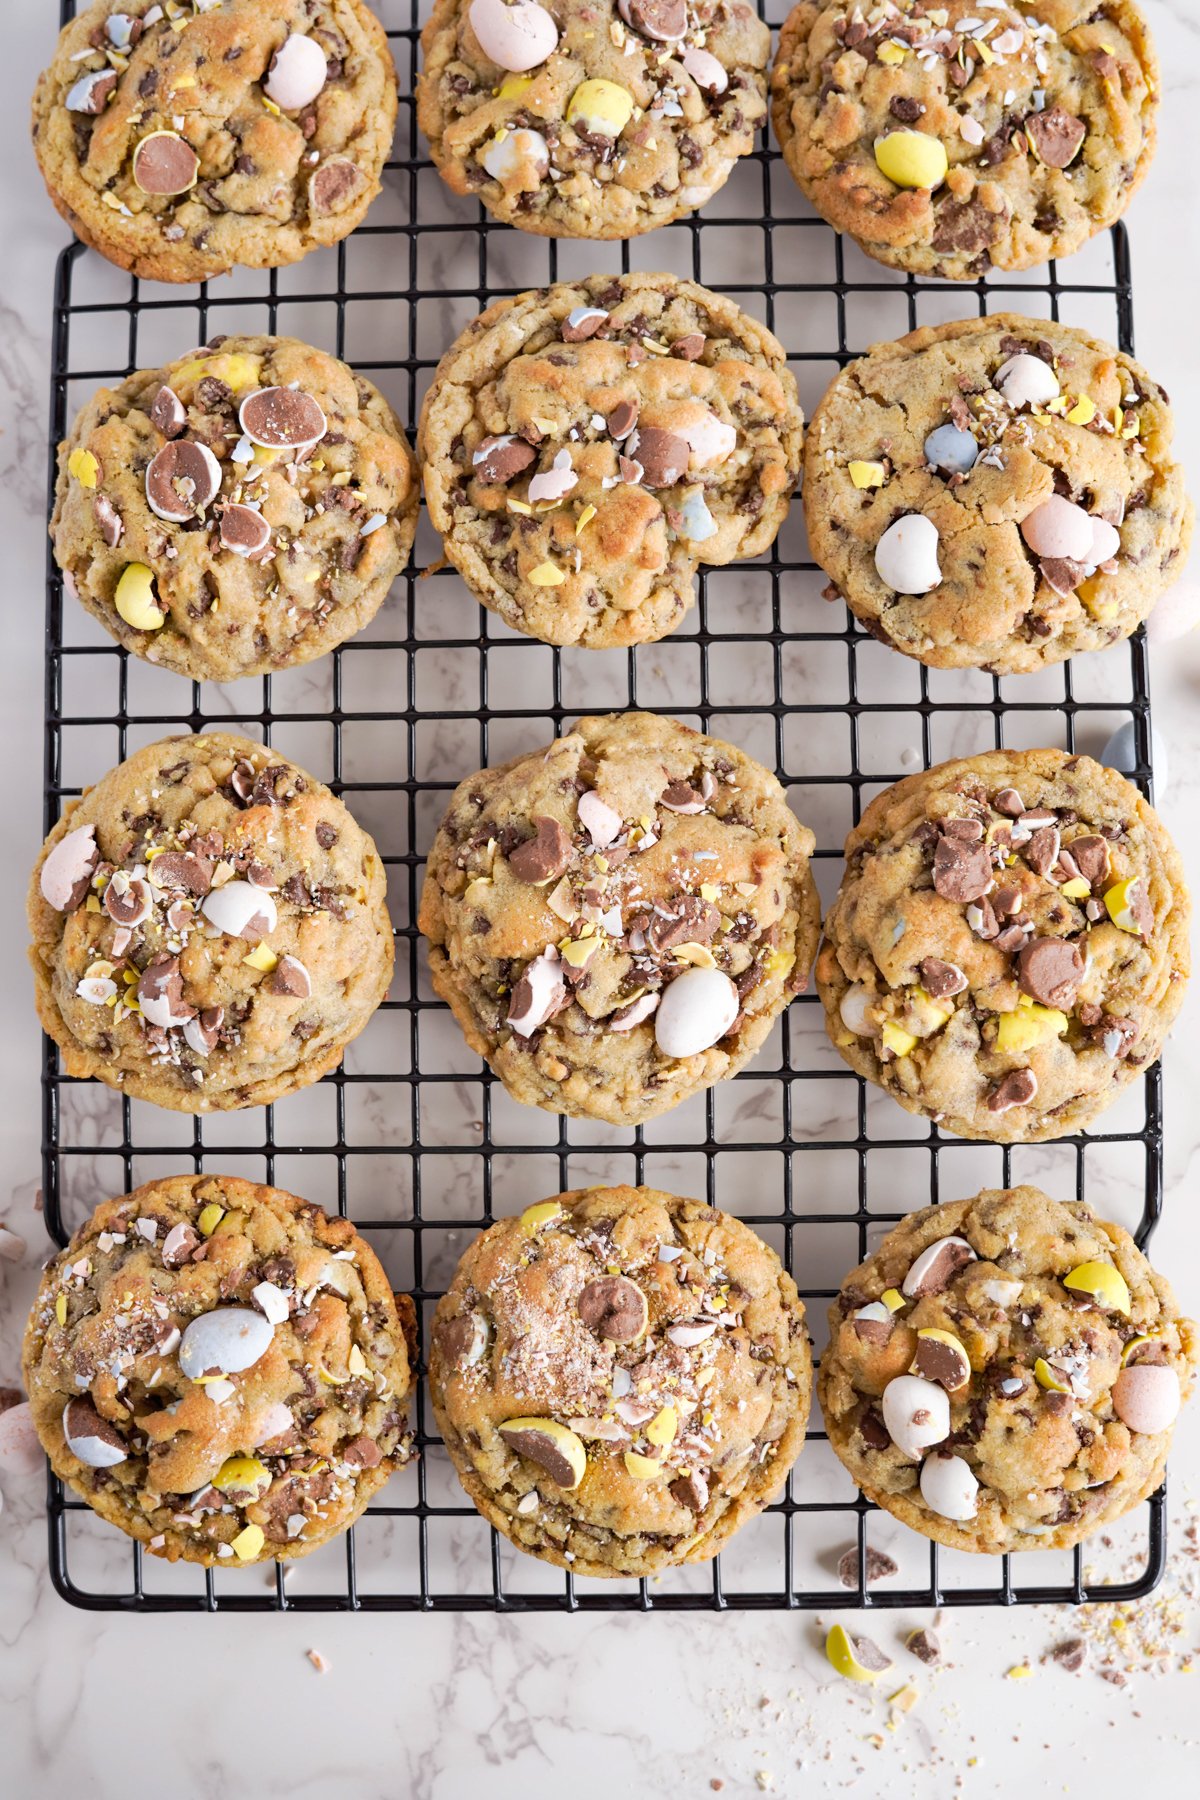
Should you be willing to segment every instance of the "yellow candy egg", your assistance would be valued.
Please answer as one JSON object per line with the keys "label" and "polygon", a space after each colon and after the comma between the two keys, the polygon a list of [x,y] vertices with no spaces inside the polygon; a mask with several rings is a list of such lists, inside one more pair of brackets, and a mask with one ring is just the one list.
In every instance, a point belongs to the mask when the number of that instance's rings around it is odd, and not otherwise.
{"label": "yellow candy egg", "polygon": [[262,1550],[265,1540],[265,1535],[261,1527],[256,1524],[248,1524],[231,1542],[231,1547],[239,1560],[245,1563],[254,1560]]}
{"label": "yellow candy egg", "polygon": [[97,459],[91,451],[80,447],[72,451],[68,460],[68,471],[85,489],[94,490],[97,486],[99,467]]}
{"label": "yellow candy egg", "polygon": [[915,189],[935,189],[944,181],[948,170],[947,152],[940,140],[926,133],[905,130],[891,133],[875,142],[874,151],[876,163],[883,174],[898,186]]}
{"label": "yellow candy egg", "polygon": [[1063,1277],[1063,1285],[1072,1291],[1087,1295],[1101,1304],[1128,1317],[1131,1304],[1129,1290],[1123,1277],[1113,1265],[1097,1262],[1085,1262]]}
{"label": "yellow candy egg", "polygon": [[854,460],[848,464],[848,472],[855,488],[862,490],[882,487],[885,483],[886,471],[882,462]]}
{"label": "yellow candy egg", "polygon": [[828,1633],[825,1644],[825,1652],[827,1659],[836,1672],[849,1679],[860,1682],[873,1683],[893,1666],[890,1659],[869,1639],[851,1637],[843,1625],[835,1624]]}
{"label": "yellow candy egg", "polygon": [[617,138],[631,118],[634,108],[633,96],[624,88],[605,79],[587,79],[574,90],[568,105],[566,116],[569,124],[582,126],[586,131],[613,138]]}
{"label": "yellow candy egg", "polygon": [[893,1022],[888,1020],[882,1027],[882,1040],[885,1047],[897,1057],[904,1057],[910,1054],[920,1040],[916,1036],[904,1030]]}
{"label": "yellow candy egg", "polygon": [[257,1499],[270,1486],[272,1478],[269,1468],[257,1458],[249,1455],[228,1457],[212,1478],[212,1485],[222,1492],[248,1493]]}
{"label": "yellow candy egg", "polygon": [[520,1215],[520,1224],[525,1233],[532,1236],[542,1227],[560,1216],[564,1208],[556,1201],[547,1201],[532,1205]]}
{"label": "yellow candy egg", "polygon": [[1142,936],[1141,927],[1132,909],[1136,901],[1139,884],[1138,878],[1134,877],[1116,883],[1104,893],[1105,906],[1114,925],[1132,935]]}
{"label": "yellow candy egg", "polygon": [[120,617],[134,629],[151,631],[159,629],[165,622],[166,614],[156,603],[153,583],[154,579],[152,570],[144,564],[134,563],[127,566],[118,581],[114,595],[114,605]]}
{"label": "yellow candy egg", "polygon": [[1072,1391],[1069,1384],[1062,1374],[1044,1359],[1040,1357],[1035,1360],[1034,1371],[1036,1380],[1042,1388],[1054,1392],[1068,1394]]}

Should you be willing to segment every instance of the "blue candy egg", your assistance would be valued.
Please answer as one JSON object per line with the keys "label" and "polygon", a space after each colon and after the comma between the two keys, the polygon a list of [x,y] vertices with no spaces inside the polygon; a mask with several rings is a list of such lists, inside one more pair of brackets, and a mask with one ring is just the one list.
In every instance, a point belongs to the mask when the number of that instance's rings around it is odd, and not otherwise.
{"label": "blue candy egg", "polygon": [[949,422],[934,430],[925,440],[924,451],[927,462],[947,475],[968,473],[974,466],[980,454],[979,446],[972,434]]}
{"label": "blue candy egg", "polygon": [[[1129,722],[1121,727],[1108,739],[1099,755],[1099,762],[1128,775],[1136,768],[1137,758],[1133,723]],[[1151,747],[1156,802],[1161,803],[1166,795],[1169,779],[1169,759],[1166,741],[1157,729],[1152,728]]]}

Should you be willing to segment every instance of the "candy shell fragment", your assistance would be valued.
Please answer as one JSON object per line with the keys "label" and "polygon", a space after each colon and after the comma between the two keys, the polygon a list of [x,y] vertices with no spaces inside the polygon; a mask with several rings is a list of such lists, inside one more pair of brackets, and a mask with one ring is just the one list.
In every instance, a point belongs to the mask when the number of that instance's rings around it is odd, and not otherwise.
{"label": "candy shell fragment", "polygon": [[891,1660],[871,1639],[861,1636],[851,1636],[843,1625],[835,1624],[828,1633],[825,1642],[825,1655],[832,1667],[845,1678],[864,1683],[873,1683],[894,1666]]}
{"label": "candy shell fragment", "polygon": [[1128,1287],[1122,1275],[1113,1265],[1093,1261],[1082,1264],[1063,1277],[1063,1285],[1072,1291],[1081,1293],[1095,1299],[1103,1305],[1128,1317],[1131,1309],[1131,1300]]}
{"label": "candy shell fragment", "polygon": [[582,1479],[587,1465],[586,1450],[580,1438],[567,1427],[552,1419],[535,1417],[521,1417],[500,1423],[498,1429],[509,1448],[517,1454],[538,1464],[555,1484],[567,1490],[577,1487]]}
{"label": "candy shell fragment", "polygon": [[114,606],[119,616],[133,629],[151,631],[159,629],[165,622],[167,614],[156,603],[153,572],[146,564],[132,563],[125,568],[117,583],[114,595]]}

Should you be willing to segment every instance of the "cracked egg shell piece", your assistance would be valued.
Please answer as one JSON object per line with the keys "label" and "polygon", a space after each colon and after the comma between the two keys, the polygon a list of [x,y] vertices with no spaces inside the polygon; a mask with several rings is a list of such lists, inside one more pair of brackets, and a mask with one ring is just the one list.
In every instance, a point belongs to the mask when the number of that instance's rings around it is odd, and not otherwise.
{"label": "cracked egg shell piece", "polygon": [[[415,1323],[411,1300],[394,1295],[375,1253],[350,1224],[291,1194],[231,1177],[188,1175],[154,1181],[101,1205],[47,1266],[25,1331],[22,1370],[38,1435],[57,1475],[99,1515],[165,1558],[218,1566],[300,1557],[341,1533],[410,1454],[406,1408],[411,1382],[408,1338]],[[190,1380],[181,1369],[179,1347],[190,1323],[257,1306],[254,1290],[265,1282],[281,1297],[267,1347],[254,1363],[220,1383]],[[107,1467],[96,1467],[71,1452],[63,1423],[80,1417],[110,1447]],[[89,1438],[72,1437],[88,1456]]]}
{"label": "cracked egg shell piece", "polygon": [[[472,322],[441,360],[422,408],[418,448],[430,517],[472,593],[512,627],[551,644],[604,648],[658,640],[675,629],[693,602],[696,569],[759,555],[776,539],[799,476],[804,421],[784,351],[773,335],[731,301],[672,275],[635,273],[560,284],[497,302]],[[566,452],[577,480],[559,501],[547,507],[530,503],[530,484]],[[475,458],[497,436],[518,439],[520,467],[496,480]]]}
{"label": "cracked egg shell piece", "polygon": [[[820,1362],[818,1392],[831,1447],[869,1499],[915,1530],[951,1548],[984,1553],[1069,1548],[1128,1513],[1162,1483],[1171,1428],[1148,1433],[1130,1429],[1113,1394],[1129,1344],[1143,1335],[1152,1341],[1132,1353],[1176,1374],[1182,1400],[1191,1392],[1200,1348],[1196,1324],[1180,1315],[1169,1283],[1154,1271],[1124,1228],[1094,1217],[1084,1203],[1059,1203],[1029,1185],[919,1210],[891,1230],[873,1255],[847,1276],[829,1312],[830,1343]],[[968,1385],[950,1397],[950,1436],[923,1456],[947,1450],[966,1462],[979,1484],[973,1519],[957,1521],[935,1513],[920,1491],[921,1456],[904,1455],[890,1439],[880,1411],[883,1391],[910,1359],[921,1329],[953,1333],[972,1363]],[[883,1325],[858,1333],[854,1316],[902,1280],[921,1252],[952,1234],[967,1240],[976,1258],[949,1269]],[[1073,1270],[1090,1261],[1115,1266],[1130,1290],[1130,1314],[1079,1298],[1063,1282]],[[1058,1359],[1065,1392],[1043,1387],[1034,1372],[1036,1362]]]}
{"label": "cracked egg shell piece", "polygon": [[[32,117],[34,149],[52,201],[79,239],[142,279],[188,283],[226,273],[237,265],[262,269],[296,262],[311,250],[337,243],[359,224],[379,189],[398,109],[396,76],[384,27],[362,0],[227,0],[183,17],[184,29],[148,0],[131,0],[122,8],[140,30],[116,63],[108,58],[107,22],[120,8],[98,0],[62,31],[53,60],[36,85]],[[326,79],[315,97],[286,111],[268,97],[273,59],[292,36],[310,37],[326,55]],[[116,75],[96,114],[80,110],[76,85],[89,69]],[[155,147],[188,168],[178,182],[147,177],[146,158]]]}
{"label": "cracked egg shell piece", "polygon": [[[743,1524],[773,1500],[803,1445],[811,1391],[811,1360],[802,1302],[774,1252],[743,1223],[704,1204],[643,1187],[620,1186],[563,1193],[549,1221],[527,1227],[521,1217],[499,1220],[469,1246],[435,1315],[430,1362],[430,1390],[437,1422],[466,1493],[488,1521],[529,1554],[587,1576],[640,1576],[714,1556]],[[582,1477],[571,1487],[553,1481],[545,1464],[506,1441],[501,1425],[516,1418],[564,1428],[587,1453]],[[645,1331],[634,1343],[606,1340],[588,1302],[614,1271],[645,1299]],[[524,1447],[546,1457],[542,1446],[526,1437]]]}
{"label": "cracked egg shell piece", "polygon": [[[27,899],[36,1000],[43,1027],[59,1046],[64,1070],[174,1110],[200,1112],[265,1104],[309,1085],[340,1063],[347,1044],[362,1031],[386,992],[394,961],[384,870],[373,841],[325,786],[261,744],[219,733],[172,738],[141,749],[64,809],[35,866]],[[234,881],[263,886],[263,907],[234,935],[215,929],[202,911],[207,896]],[[86,883],[42,879],[49,858],[64,840],[86,852],[78,868]],[[132,927],[119,923],[128,890],[149,910]],[[141,1010],[141,1000],[178,1024],[150,1026]]]}
{"label": "cracked egg shell piece", "polygon": [[[555,743],[463,780],[453,796],[429,857],[420,911],[435,991],[450,1005],[469,1043],[516,1099],[569,1115],[596,1117],[620,1126],[643,1122],[738,1071],[761,1045],[779,1013],[805,988],[819,933],[819,902],[810,867],[814,835],[795,819],[773,774],[734,747],[654,714],[634,713],[584,719]],[[732,979],[741,1008],[720,1039],[681,1058],[662,1053],[649,1004],[670,983],[700,967]],[[560,852],[535,869],[528,866],[526,845],[536,850],[542,817],[556,825]],[[606,841],[597,851],[587,819]],[[616,814],[620,829],[609,838],[609,814]]]}
{"label": "cracked egg shell piece", "polygon": [[[392,408],[374,386],[343,363],[293,338],[232,335],[155,370],[138,371],[114,389],[101,388],[80,412],[59,450],[59,470],[51,532],[55,555],[84,606],[118,642],[148,661],[194,679],[229,680],[307,663],[359,632],[372,620],[408,558],[416,528],[419,486],[415,460]],[[169,444],[204,444],[217,459],[221,488],[201,513],[174,524],[155,516],[146,494],[146,467]],[[255,455],[237,415],[249,396],[270,389],[290,390],[319,405],[327,424],[315,446]],[[134,628],[113,602],[122,573],[133,563],[149,569],[162,622],[152,630]],[[246,554],[261,534],[260,520],[270,529],[263,553]],[[76,477],[82,452],[89,485]]]}
{"label": "cracked egg shell piece", "polygon": [[[915,273],[968,281],[993,268],[1017,271],[1068,255],[1121,216],[1148,169],[1155,148],[1160,74],[1150,34],[1140,8],[1125,0],[1035,0],[979,7],[973,0],[945,0],[936,10],[908,0],[865,10],[851,0],[800,0],[783,24],[772,74],[772,122],[790,172],[820,213],[877,261]],[[902,131],[920,135],[938,153],[937,186],[903,185],[886,174],[877,146]]]}
{"label": "cracked egg shell piece", "polygon": [[1048,749],[991,752],[912,775],[877,796],[846,840],[846,875],[828,916],[816,973],[830,1037],[852,1069],[884,1088],[905,1108],[960,1136],[997,1142],[1032,1142],[1063,1137],[1086,1126],[1156,1059],[1182,1001],[1190,969],[1190,898],[1178,852],[1158,815],[1123,776],[1084,757]]}
{"label": "cracked egg shell piece", "polygon": [[[504,16],[490,0],[437,0],[422,33],[423,65],[418,75],[418,120],[440,174],[455,194],[481,201],[493,216],[528,232],[559,237],[623,239],[688,215],[721,188],[766,121],[770,31],[747,0],[695,0],[675,7],[658,0],[558,0],[550,15],[558,38],[543,61],[513,76],[486,52],[475,29]],[[540,143],[492,175],[490,146],[511,141],[521,129],[536,132]],[[680,29],[669,41],[637,25],[675,15]]]}
{"label": "cracked egg shell piece", "polygon": [[[1172,447],[1175,421],[1165,392],[1136,361],[1088,333],[1050,321],[1002,314],[917,330],[896,342],[877,344],[838,375],[817,408],[806,434],[803,500],[813,553],[860,622],[879,640],[934,667],[982,667],[998,673],[1024,673],[1129,636],[1183,569],[1193,530],[1193,512]],[[1031,549],[1021,527],[1046,502],[1065,497],[1106,528],[1115,524],[1120,544],[1099,568],[1045,560]],[[899,594],[882,579],[875,560],[876,545],[897,518],[918,513],[937,527],[940,580],[922,596]],[[957,419],[979,452],[969,472],[948,478],[927,462],[927,440]],[[1014,356],[1047,379],[1033,405],[1004,376]],[[878,459],[879,483],[865,490],[854,482],[857,464]]]}

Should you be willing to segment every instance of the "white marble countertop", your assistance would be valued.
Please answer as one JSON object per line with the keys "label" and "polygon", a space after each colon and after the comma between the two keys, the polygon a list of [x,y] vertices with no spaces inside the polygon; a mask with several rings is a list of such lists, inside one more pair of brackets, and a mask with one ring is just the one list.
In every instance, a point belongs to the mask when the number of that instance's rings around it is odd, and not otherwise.
{"label": "white marble countertop", "polygon": [[[623,1792],[640,1796],[833,1791],[864,1780],[875,1793],[1008,1795],[1021,1790],[1122,1794],[1152,1774],[1158,1791],[1195,1778],[1194,1676],[1182,1668],[1191,1649],[1200,1663],[1199,1563],[1186,1547],[1200,1468],[1200,1407],[1181,1423],[1171,1469],[1171,1570],[1160,1594],[1131,1613],[1121,1636],[1125,1686],[1100,1678],[1097,1662],[1076,1677],[1038,1659],[1079,1625],[1067,1610],[951,1611],[940,1626],[948,1663],[931,1674],[897,1648],[905,1626],[929,1620],[885,1615],[870,1630],[896,1653],[896,1680],[875,1695],[837,1681],[820,1654],[822,1631],[813,1615],[635,1616],[126,1617],[71,1609],[53,1593],[47,1574],[42,1480],[6,1476],[0,1547],[0,1757],[13,1793],[155,1800],[168,1788],[195,1798],[245,1792],[320,1800],[371,1795],[460,1800],[477,1788],[491,1800],[521,1800],[566,1789],[582,1800]],[[8,105],[0,118],[4,274],[0,281],[0,531],[4,577],[4,654],[0,662],[9,882],[0,892],[7,974],[0,1209],[31,1244],[23,1266],[0,1265],[0,1384],[15,1381],[20,1331],[45,1239],[38,1213],[38,1041],[23,958],[23,877],[41,835],[44,494],[51,281],[65,231],[45,198],[27,143],[24,99],[52,47],[56,0],[10,0],[5,10]],[[1194,110],[1200,103],[1200,11],[1193,0],[1146,0],[1165,71],[1166,99],[1158,160],[1130,212],[1138,351],[1177,401],[1181,454],[1200,471],[1200,373],[1193,316],[1200,278]],[[1165,1057],[1168,1198],[1153,1251],[1194,1313],[1200,1304],[1200,1226],[1196,1208],[1198,984]],[[1170,748],[1171,784],[1160,804],[1195,873],[1200,866],[1200,636],[1154,648],[1154,717]],[[886,1695],[911,1676],[922,1691],[917,1709],[889,1730]],[[313,1648],[329,1662],[321,1675],[305,1657]],[[1085,1625],[1089,1637],[1109,1627],[1102,1616]]]}

